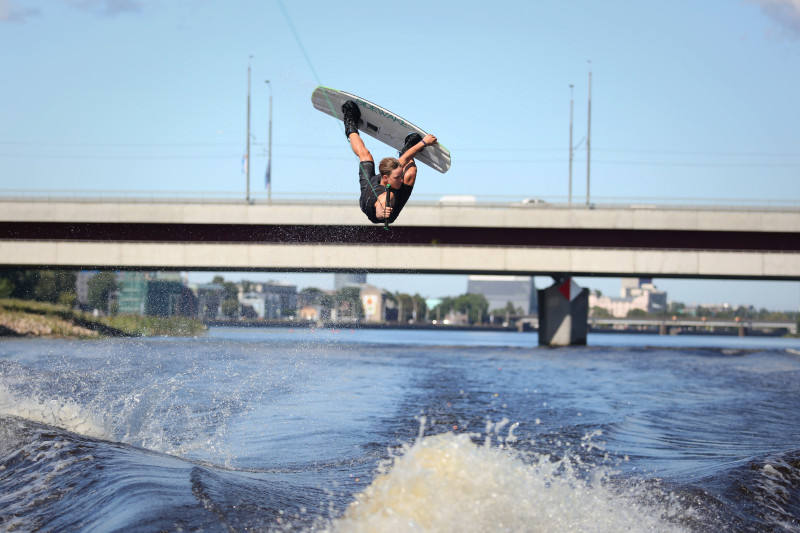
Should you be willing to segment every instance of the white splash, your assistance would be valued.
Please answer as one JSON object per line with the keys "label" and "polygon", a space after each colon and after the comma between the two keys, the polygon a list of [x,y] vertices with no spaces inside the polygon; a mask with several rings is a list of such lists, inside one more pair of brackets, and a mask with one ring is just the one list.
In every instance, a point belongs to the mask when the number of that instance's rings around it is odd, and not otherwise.
{"label": "white splash", "polygon": [[447,433],[421,438],[389,463],[368,488],[358,495],[342,517],[329,525],[330,532],[432,532],[539,531],[684,531],[660,517],[671,514],[666,510],[653,509],[615,492],[601,482],[607,472],[600,469],[587,480],[576,472],[570,459],[552,460],[550,456],[526,456],[504,447],[492,447],[488,441],[483,445],[475,444],[470,435]]}
{"label": "white splash", "polygon": [[91,409],[87,409],[73,400],[58,397],[46,398],[35,395],[23,396],[16,395],[9,390],[7,386],[0,384],[0,415],[9,415],[52,426],[68,431],[95,438],[110,438],[111,433],[105,420]]}

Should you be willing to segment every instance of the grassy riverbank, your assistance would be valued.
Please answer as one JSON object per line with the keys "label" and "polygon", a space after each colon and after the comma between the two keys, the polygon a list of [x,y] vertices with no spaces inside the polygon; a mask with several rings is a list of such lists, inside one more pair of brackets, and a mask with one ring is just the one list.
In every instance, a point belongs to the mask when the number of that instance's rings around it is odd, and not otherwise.
{"label": "grassy riverbank", "polygon": [[0,299],[0,336],[25,337],[59,337],[82,338],[148,336],[193,336],[205,333],[206,327],[202,322],[184,317],[171,317],[167,318],[132,315],[123,315],[108,317],[98,317],[76,310],[64,305],[13,299]]}

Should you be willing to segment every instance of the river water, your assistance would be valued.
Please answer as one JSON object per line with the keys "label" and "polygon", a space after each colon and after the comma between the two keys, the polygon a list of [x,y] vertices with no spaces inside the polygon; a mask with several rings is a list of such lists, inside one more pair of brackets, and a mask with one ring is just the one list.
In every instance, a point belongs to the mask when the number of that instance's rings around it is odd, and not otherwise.
{"label": "river water", "polygon": [[0,341],[0,529],[8,531],[326,531],[338,532],[635,531],[800,531],[800,339],[589,335],[589,347],[537,348],[535,333],[446,331],[240,329],[216,328],[203,337],[99,340],[13,339]]}

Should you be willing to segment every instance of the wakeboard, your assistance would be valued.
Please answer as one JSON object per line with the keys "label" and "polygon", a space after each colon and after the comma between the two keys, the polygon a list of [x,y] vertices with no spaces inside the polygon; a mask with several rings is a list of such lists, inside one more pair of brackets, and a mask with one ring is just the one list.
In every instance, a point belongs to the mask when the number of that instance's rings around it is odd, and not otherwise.
{"label": "wakeboard", "polygon": [[[358,96],[338,90],[320,86],[316,88],[312,94],[312,102],[315,108],[322,112],[343,121],[342,106],[347,100],[352,100],[358,104],[361,112],[361,120],[359,124],[359,130],[399,151],[403,147],[405,139],[410,133],[418,133],[424,137],[427,132],[392,112]],[[451,164],[450,152],[439,142],[425,148],[415,156],[415,160],[423,163],[442,173],[448,172]]]}

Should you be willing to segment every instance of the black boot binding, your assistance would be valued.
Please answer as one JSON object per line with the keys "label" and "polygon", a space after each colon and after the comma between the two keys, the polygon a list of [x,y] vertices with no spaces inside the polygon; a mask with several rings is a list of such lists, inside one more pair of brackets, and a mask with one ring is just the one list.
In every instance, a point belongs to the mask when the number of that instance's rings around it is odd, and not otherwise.
{"label": "black boot binding", "polygon": [[345,133],[348,140],[351,133],[358,133],[358,124],[360,120],[360,110],[355,102],[351,100],[347,100],[342,106],[343,119],[345,127]]}

